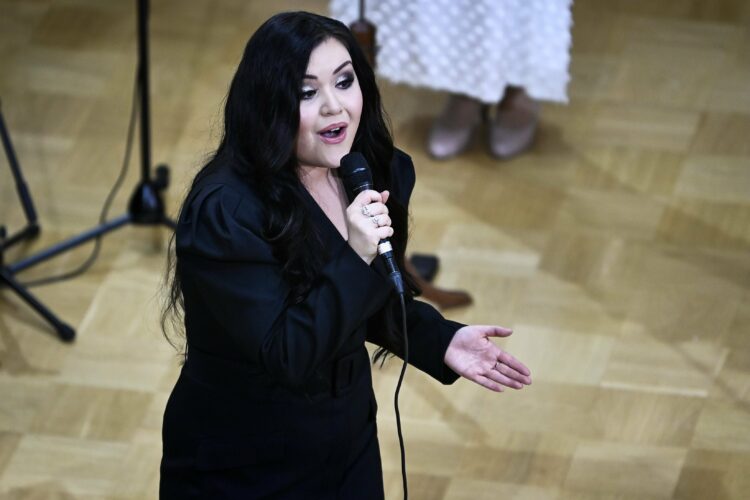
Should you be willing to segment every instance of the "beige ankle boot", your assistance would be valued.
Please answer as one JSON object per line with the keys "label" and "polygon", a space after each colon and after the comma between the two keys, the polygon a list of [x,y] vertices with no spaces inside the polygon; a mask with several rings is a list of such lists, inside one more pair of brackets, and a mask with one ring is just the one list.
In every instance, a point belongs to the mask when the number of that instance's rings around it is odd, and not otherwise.
{"label": "beige ankle boot", "polygon": [[433,124],[429,134],[427,148],[430,155],[436,159],[446,159],[454,156],[465,150],[470,143],[477,126],[481,123],[483,106],[478,100],[464,95],[450,94],[443,110]]}
{"label": "beige ankle boot", "polygon": [[527,150],[532,144],[536,134],[540,108],[539,103],[527,95],[523,88],[515,87],[508,87],[505,96],[498,106],[495,117],[490,122],[488,137],[490,150],[493,155],[500,159],[509,159]]}

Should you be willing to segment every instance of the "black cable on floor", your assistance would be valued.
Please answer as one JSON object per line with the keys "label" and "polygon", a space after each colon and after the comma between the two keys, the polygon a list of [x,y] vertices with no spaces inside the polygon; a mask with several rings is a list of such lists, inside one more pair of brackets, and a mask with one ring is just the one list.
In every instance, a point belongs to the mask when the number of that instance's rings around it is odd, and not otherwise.
{"label": "black cable on floor", "polygon": [[[124,156],[119,175],[106,198],[101,210],[99,218],[99,224],[103,224],[106,220],[112,202],[119,191],[127,174],[132,150],[136,119],[138,114],[138,108],[136,104],[139,94],[137,73],[136,75],[131,106],[130,120],[128,128],[125,151]],[[21,283],[26,287],[32,287],[46,285],[74,278],[87,272],[97,259],[101,249],[102,234],[96,237],[94,246],[88,258],[77,268],[61,274],[40,278]]]}

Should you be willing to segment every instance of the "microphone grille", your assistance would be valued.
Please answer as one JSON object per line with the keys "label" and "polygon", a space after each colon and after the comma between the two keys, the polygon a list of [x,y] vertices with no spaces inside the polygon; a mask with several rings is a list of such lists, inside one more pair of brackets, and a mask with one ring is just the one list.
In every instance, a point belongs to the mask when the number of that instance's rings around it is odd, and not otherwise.
{"label": "microphone grille", "polygon": [[350,201],[360,192],[367,189],[372,189],[373,186],[372,175],[365,157],[360,152],[351,152],[342,158],[339,172]]}

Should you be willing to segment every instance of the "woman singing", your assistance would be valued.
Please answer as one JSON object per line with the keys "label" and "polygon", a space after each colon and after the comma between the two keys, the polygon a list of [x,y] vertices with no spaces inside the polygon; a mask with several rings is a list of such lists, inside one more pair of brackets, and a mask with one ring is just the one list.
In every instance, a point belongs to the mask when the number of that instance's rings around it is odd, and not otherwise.
{"label": "woman singing", "polygon": [[[373,362],[390,353],[403,355],[400,306],[377,253],[378,240],[389,237],[402,270],[407,238],[407,204],[416,179],[410,157],[395,148],[384,118],[373,72],[345,24],[303,11],[276,15],[263,24],[249,40],[226,97],[223,137],[214,155],[196,176],[182,207],[175,236],[176,254],[166,315],[184,313],[187,358],[164,412],[160,496],[166,499],[336,498],[383,499],[384,493],[376,426],[376,406],[365,340],[380,346]],[[406,275],[409,363],[446,385],[462,376],[498,393],[505,387],[519,389],[531,382],[529,369],[494,344],[488,337],[510,335],[510,330],[494,326],[466,326],[444,319],[434,308],[415,299],[412,281]],[[351,151],[361,152],[371,167],[375,189],[362,192],[349,204],[337,171],[342,157]]]}

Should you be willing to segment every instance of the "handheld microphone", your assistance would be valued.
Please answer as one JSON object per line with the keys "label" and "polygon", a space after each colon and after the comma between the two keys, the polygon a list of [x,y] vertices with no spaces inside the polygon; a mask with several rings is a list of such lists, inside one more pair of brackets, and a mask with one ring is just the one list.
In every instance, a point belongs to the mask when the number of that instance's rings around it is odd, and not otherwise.
{"label": "handheld microphone", "polygon": [[[342,158],[339,171],[342,178],[348,199],[351,203],[360,192],[367,190],[374,190],[373,186],[372,175],[365,157],[360,152],[351,152]],[[389,273],[389,277],[400,295],[404,295],[405,291],[402,276],[396,264],[392,246],[388,239],[382,239],[378,245],[378,253],[384,260]]]}

